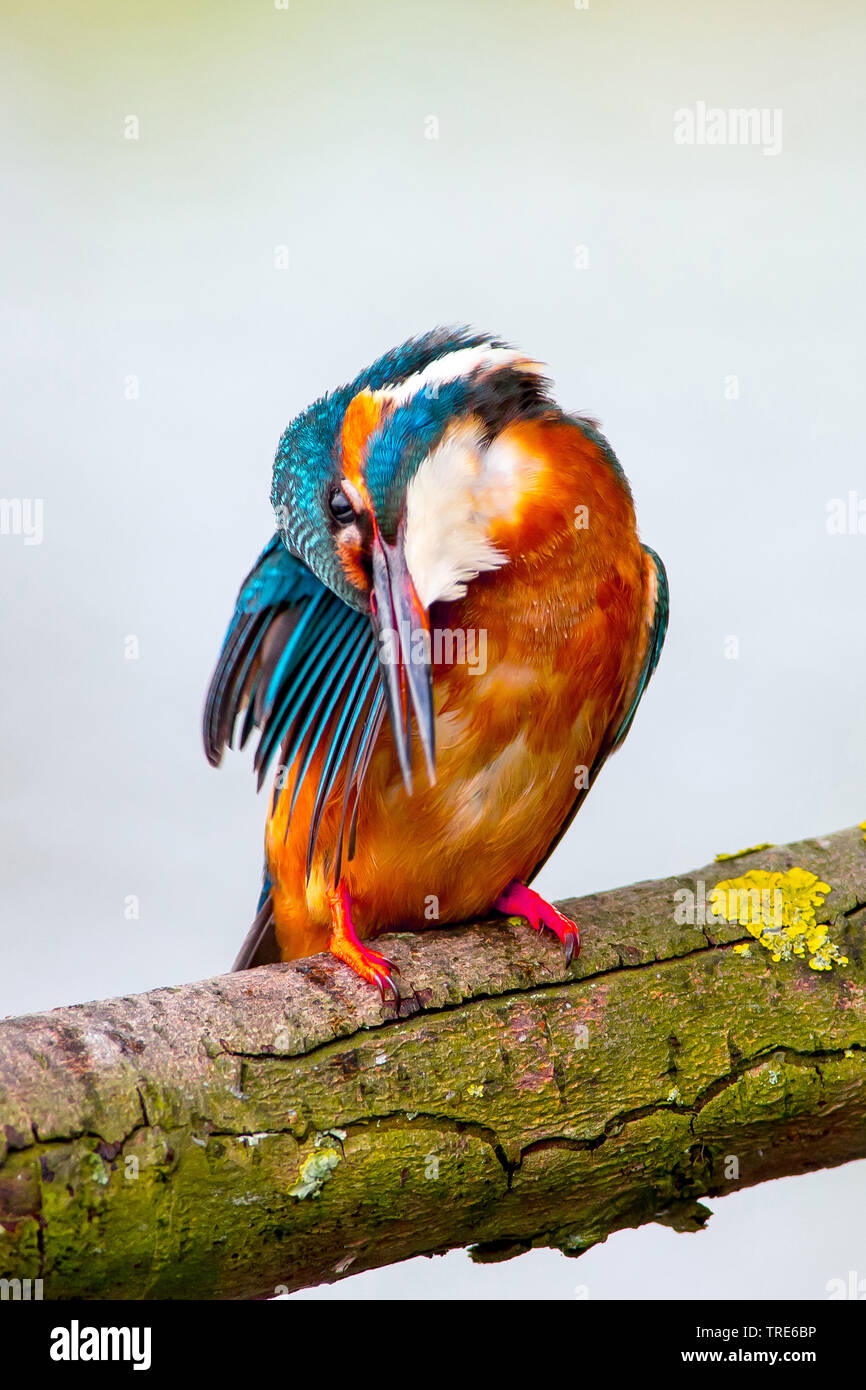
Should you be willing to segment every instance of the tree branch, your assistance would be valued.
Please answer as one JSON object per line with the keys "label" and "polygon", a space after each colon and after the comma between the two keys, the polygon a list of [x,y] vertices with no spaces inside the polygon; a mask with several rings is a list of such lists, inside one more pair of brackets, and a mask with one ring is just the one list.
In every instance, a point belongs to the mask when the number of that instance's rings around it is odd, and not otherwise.
{"label": "tree branch", "polygon": [[[472,1245],[476,1259],[502,1258],[539,1244],[579,1253],[617,1229],[656,1220],[693,1230],[707,1217],[697,1198],[866,1156],[866,845],[860,829],[759,852],[677,878],[644,883],[564,904],[583,927],[583,952],[569,969],[557,943],[511,921],[386,938],[383,948],[417,992],[416,1013],[400,1018],[329,955],[0,1023],[0,1277],[42,1278],[45,1298],[237,1298],[308,1286],[417,1255]],[[798,956],[777,961],[742,926],[678,923],[686,889],[701,906],[702,888],[753,869],[785,870],[808,869],[833,888],[817,915],[849,963],[819,972]]]}

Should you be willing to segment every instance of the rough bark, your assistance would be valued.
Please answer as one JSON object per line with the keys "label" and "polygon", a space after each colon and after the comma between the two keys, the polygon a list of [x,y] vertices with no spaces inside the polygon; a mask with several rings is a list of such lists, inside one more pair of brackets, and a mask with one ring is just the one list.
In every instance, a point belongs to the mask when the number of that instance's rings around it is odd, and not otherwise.
{"label": "rough bark", "polygon": [[[696,1199],[866,1155],[866,846],[861,828],[760,852],[673,879],[644,883],[563,904],[583,927],[583,951],[569,969],[553,937],[537,937],[521,922],[503,922],[384,938],[382,946],[417,992],[418,1013],[399,1018],[337,961],[324,957],[0,1022],[0,1278],[43,1278],[44,1298],[240,1298],[303,1287],[418,1255],[471,1245],[476,1258],[501,1258],[540,1244],[577,1254],[617,1229],[655,1220],[694,1230],[707,1216]],[[743,926],[677,925],[674,893],[753,870],[796,866],[814,872],[833,888],[819,914],[850,963],[819,973],[800,958],[776,961],[754,941],[746,955],[733,947],[752,938]]]}

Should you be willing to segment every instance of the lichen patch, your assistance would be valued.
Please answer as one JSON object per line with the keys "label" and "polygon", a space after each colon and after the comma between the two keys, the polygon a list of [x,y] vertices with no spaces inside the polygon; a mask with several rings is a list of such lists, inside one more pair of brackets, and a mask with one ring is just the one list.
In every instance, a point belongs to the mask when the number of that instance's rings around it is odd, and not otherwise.
{"label": "lichen patch", "polygon": [[757,942],[769,952],[774,962],[800,957],[808,960],[809,967],[816,971],[828,971],[837,966],[848,965],[848,959],[830,939],[828,924],[816,922],[816,915],[831,887],[808,871],[795,866],[787,872],[752,870],[740,877],[719,882],[709,895],[715,913],[726,920],[746,927]]}
{"label": "lichen patch", "polygon": [[338,1149],[331,1147],[320,1147],[305,1158],[300,1166],[298,1181],[289,1190],[289,1194],[300,1200],[310,1197],[318,1197],[324,1185],[332,1176],[342,1157]]}
{"label": "lichen patch", "polygon": [[714,862],[724,862],[742,857],[754,853],[775,847],[772,842],[765,842],[731,853],[724,852],[716,854]]}

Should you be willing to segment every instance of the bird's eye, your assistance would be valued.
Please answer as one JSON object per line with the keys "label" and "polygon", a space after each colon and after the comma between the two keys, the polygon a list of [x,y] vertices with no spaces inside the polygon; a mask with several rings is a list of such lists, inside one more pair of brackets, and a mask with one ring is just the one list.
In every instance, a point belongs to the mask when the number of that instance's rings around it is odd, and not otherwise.
{"label": "bird's eye", "polygon": [[339,525],[344,526],[355,520],[355,510],[341,488],[335,488],[329,498],[329,507],[332,515]]}

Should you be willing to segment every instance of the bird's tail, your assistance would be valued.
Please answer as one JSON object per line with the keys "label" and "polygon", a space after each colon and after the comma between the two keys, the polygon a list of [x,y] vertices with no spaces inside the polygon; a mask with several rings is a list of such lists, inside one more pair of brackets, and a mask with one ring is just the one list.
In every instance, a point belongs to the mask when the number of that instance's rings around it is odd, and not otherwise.
{"label": "bird's tail", "polygon": [[270,890],[262,898],[259,909],[232,967],[233,972],[254,968],[258,966],[278,962],[282,959],[280,949],[276,939],[273,905]]}

